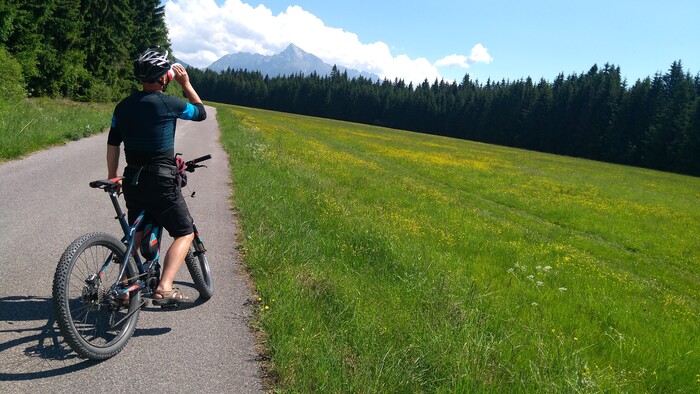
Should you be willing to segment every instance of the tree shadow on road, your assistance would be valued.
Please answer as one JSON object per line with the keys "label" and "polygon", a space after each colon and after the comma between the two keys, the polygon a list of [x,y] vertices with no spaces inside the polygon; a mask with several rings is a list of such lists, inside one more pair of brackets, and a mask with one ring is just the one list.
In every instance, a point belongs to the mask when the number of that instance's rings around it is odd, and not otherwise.
{"label": "tree shadow on road", "polygon": [[[0,342],[0,351],[3,355],[3,361],[0,365],[0,381],[41,379],[70,373],[88,368],[99,363],[98,361],[82,359],[69,348],[61,336],[52,314],[52,299],[33,296],[12,296],[0,298]],[[137,328],[133,336],[152,336],[165,334],[171,330],[170,328],[141,329]]]}

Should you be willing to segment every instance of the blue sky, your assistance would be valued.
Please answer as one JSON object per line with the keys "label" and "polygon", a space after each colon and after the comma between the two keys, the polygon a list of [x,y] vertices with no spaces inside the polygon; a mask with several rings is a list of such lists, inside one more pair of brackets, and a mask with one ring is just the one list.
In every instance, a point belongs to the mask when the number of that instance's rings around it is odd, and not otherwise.
{"label": "blue sky", "polygon": [[196,66],[204,67],[225,54],[242,51],[269,55],[278,52],[291,42],[331,63],[336,63],[376,73],[391,79],[398,77],[416,82],[426,78],[432,82],[436,77],[460,81],[466,72],[479,81],[525,78],[553,80],[560,72],[566,75],[588,71],[593,64],[611,63],[620,67],[623,75],[631,84],[639,78],[666,72],[673,61],[681,60],[685,71],[697,74],[700,70],[700,0],[657,1],[641,0],[563,0],[507,1],[503,0],[455,1],[440,0],[374,1],[265,0],[257,1],[229,0],[171,0],[166,3],[166,16],[175,55]]}

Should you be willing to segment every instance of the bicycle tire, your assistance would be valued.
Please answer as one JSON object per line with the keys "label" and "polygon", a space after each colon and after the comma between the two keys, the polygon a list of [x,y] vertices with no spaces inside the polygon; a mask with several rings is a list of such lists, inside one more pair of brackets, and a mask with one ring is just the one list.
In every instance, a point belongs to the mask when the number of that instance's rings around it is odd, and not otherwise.
{"label": "bicycle tire", "polygon": [[[117,263],[123,261],[126,250],[124,244],[111,235],[97,232],[84,235],[71,243],[63,254],[56,269],[53,284],[53,311],[61,334],[66,342],[79,356],[95,360],[103,360],[114,356],[124,348],[133,334],[137,323],[141,305],[140,292],[131,292],[128,309],[110,308],[104,298],[118,278],[120,263],[110,265],[96,287],[90,288],[86,281],[91,275],[98,273],[103,264],[112,252]],[[137,272],[133,258],[128,258],[126,274],[130,278],[136,278]],[[114,327],[109,327],[127,316],[131,313],[130,317]]]}
{"label": "bicycle tire", "polygon": [[196,249],[193,243],[186,256],[185,261],[195,286],[199,293],[201,299],[206,300],[210,299],[213,295],[214,291],[214,287],[211,273],[207,258],[204,252],[199,253],[195,253]]}

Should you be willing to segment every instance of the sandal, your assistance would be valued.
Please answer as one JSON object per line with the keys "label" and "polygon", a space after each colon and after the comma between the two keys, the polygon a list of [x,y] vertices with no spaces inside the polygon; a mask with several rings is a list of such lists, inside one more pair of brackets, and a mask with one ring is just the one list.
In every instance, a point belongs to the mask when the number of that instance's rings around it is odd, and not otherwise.
{"label": "sandal", "polygon": [[155,289],[155,295],[161,298],[153,298],[152,303],[155,305],[163,307],[174,306],[178,306],[183,303],[190,303],[193,301],[185,295],[177,288],[173,288],[172,290],[165,290]]}

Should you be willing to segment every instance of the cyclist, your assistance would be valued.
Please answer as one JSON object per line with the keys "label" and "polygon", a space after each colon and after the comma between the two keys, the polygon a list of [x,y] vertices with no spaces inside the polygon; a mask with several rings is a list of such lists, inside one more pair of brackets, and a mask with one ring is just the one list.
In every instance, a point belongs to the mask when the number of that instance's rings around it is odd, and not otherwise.
{"label": "cyclist", "polygon": [[[174,240],[166,254],[160,282],[152,300],[153,304],[162,306],[177,305],[192,300],[173,286],[173,281],[183,262],[193,238],[193,221],[176,179],[177,170],[174,149],[176,119],[203,121],[207,116],[201,100],[191,84],[185,68],[178,64],[172,64],[167,58],[167,51],[146,50],[134,62],[134,73],[142,85],[142,90],[134,93],[122,100],[115,108],[107,143],[107,163],[109,179],[117,177],[121,143],[124,143],[126,165],[122,187],[128,211],[128,223],[133,223],[140,212],[145,209],[151,219],[167,230]],[[175,79],[182,87],[190,102],[163,93],[171,79]],[[142,235],[137,233],[136,246]]]}

